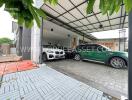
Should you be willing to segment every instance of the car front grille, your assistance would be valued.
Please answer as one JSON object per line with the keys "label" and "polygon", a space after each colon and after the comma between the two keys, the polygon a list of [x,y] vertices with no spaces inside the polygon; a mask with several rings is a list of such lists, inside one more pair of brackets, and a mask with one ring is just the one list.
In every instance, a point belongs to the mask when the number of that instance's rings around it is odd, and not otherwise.
{"label": "car front grille", "polygon": [[63,51],[61,51],[60,54],[63,54]]}
{"label": "car front grille", "polygon": [[59,52],[57,51],[54,53],[59,54]]}

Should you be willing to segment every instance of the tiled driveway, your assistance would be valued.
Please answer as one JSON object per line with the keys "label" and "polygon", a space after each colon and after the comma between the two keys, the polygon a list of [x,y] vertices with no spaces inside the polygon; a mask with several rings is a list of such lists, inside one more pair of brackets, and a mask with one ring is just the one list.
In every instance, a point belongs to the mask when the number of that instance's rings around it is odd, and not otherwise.
{"label": "tiled driveway", "polygon": [[69,59],[71,60],[60,60],[50,61],[46,62],[47,65],[52,68],[58,71],[76,79],[91,86],[104,92],[112,96],[120,99],[122,95],[127,97],[128,91],[128,70],[126,69],[116,69],[109,66],[104,65],[102,64],[96,63],[85,61],[77,61],[73,60]]}
{"label": "tiled driveway", "polygon": [[44,65],[39,68],[26,71],[13,73],[9,74],[3,76],[2,84],[0,90],[0,100],[110,100],[105,96],[103,96],[103,92],[102,92],[83,83],[69,77],[54,70]]}

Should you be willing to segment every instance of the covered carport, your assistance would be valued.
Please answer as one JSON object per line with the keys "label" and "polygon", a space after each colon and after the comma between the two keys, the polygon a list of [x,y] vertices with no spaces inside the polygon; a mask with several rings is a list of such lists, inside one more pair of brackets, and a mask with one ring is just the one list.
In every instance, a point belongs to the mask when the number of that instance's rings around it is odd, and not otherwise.
{"label": "covered carport", "polygon": [[49,4],[43,4],[41,8],[45,11],[48,17],[47,21],[48,20],[61,26],[62,27],[67,28],[67,29],[72,31],[78,34],[80,34],[91,39],[97,39],[91,35],[90,33],[94,32],[105,31],[109,30],[120,29],[128,27],[128,16],[126,12],[125,13],[125,9],[124,5],[121,5],[120,11],[117,13],[115,13],[111,16],[107,15],[109,14],[103,15],[102,15],[98,8],[99,6],[99,1],[96,1],[95,6],[93,11],[94,12],[90,14],[86,14],[86,11],[87,1],[81,0],[66,0],[64,1],[59,1],[59,2],[56,6],[52,6]]}
{"label": "covered carport", "polygon": [[[87,38],[93,41],[97,39],[96,37],[89,33],[97,32],[106,31],[110,30],[127,28],[128,26],[128,15],[125,11],[125,7],[124,4],[122,4],[118,13],[114,13],[113,15],[109,16],[108,14],[102,15],[101,11],[99,9],[99,1],[96,1],[94,7],[93,11],[91,14],[87,14],[86,12],[87,2],[86,0],[68,0],[62,1],[60,0],[58,4],[56,5],[51,5],[47,3],[45,4],[42,2],[35,2],[37,7],[39,8],[40,7],[44,10],[47,16],[47,21],[54,23],[59,26],[71,31],[76,34],[78,34],[82,36],[82,40],[85,40],[83,39]],[[41,51],[35,49],[37,47],[40,47],[41,43],[38,41],[40,41],[44,38],[42,38],[45,31],[44,28],[46,25],[43,18],[42,19],[43,21],[41,29],[38,28],[37,25],[34,25],[33,29],[32,27],[31,43],[31,47],[34,48],[34,50],[31,49],[31,58],[35,60],[37,60],[37,62],[39,62],[38,60],[41,53],[39,53]],[[37,53],[35,53],[36,51]]]}
{"label": "covered carport", "polygon": [[[75,33],[83,36],[83,38],[86,37],[89,39],[93,40],[97,39],[90,34],[90,33],[94,32],[105,31],[109,30],[120,29],[127,28],[128,26],[128,15],[125,11],[124,5],[122,4],[119,12],[114,14],[111,16],[107,15],[109,14],[104,15],[103,16],[99,10],[98,5],[99,5],[99,1],[96,1],[96,3],[94,9],[92,13],[87,15],[85,11],[87,3],[87,1],[81,0],[65,0],[63,1],[59,1],[58,5],[54,6],[52,6],[48,4],[44,4],[40,7],[44,10],[48,17],[47,16],[47,20],[52,22],[71,31]],[[43,23],[43,25],[44,27],[45,23]],[[41,30],[43,30],[43,28],[42,26]],[[42,31],[40,32],[44,33]],[[128,37],[130,38],[130,36]],[[130,39],[128,40],[130,41]]]}

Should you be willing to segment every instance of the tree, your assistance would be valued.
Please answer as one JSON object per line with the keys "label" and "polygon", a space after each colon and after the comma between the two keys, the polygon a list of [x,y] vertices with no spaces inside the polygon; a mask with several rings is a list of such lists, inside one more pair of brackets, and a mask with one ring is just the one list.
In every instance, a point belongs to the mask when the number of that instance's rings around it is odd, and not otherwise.
{"label": "tree", "polygon": [[[14,19],[16,19],[19,25],[23,25],[23,23],[26,27],[31,28],[33,25],[33,20],[35,20],[39,28],[40,26],[40,21],[39,16],[41,16],[45,18],[46,18],[46,15],[42,9],[40,9],[36,8],[33,4],[34,4],[33,0],[0,0],[0,6],[1,8],[4,4],[5,6],[5,10],[9,12]],[[102,13],[103,14],[107,14],[107,12],[110,16],[111,15],[115,12],[118,12],[121,4],[124,4],[126,9],[126,11],[127,13],[131,11],[132,9],[132,0],[100,0],[99,10],[100,9]],[[93,11],[93,7],[96,0],[87,0],[87,6],[88,4],[86,12],[89,13],[91,13]],[[44,2],[47,2],[51,4],[56,5],[58,2],[58,0],[44,0]]]}
{"label": "tree", "polygon": [[13,41],[11,39],[7,38],[0,38],[0,45],[4,43],[11,44],[12,44]]}

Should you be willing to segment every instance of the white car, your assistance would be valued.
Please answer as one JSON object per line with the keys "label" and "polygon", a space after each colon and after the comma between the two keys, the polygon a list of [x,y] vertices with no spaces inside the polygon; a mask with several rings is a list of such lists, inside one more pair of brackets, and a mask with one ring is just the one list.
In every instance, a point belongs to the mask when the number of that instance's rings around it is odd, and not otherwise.
{"label": "white car", "polygon": [[65,51],[61,49],[59,49],[53,46],[48,45],[44,45],[43,50],[43,54],[42,55],[43,61],[57,59],[61,59],[65,58]]}

